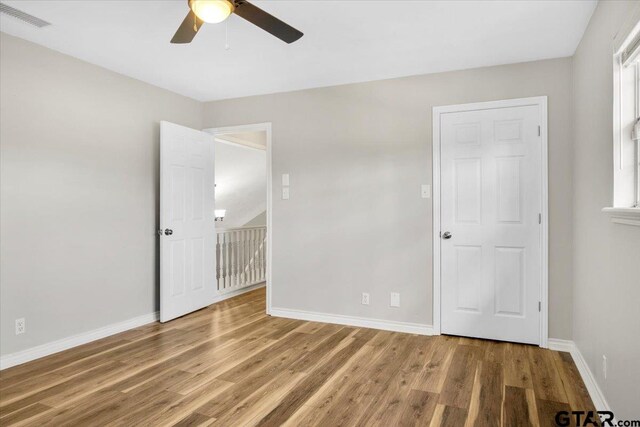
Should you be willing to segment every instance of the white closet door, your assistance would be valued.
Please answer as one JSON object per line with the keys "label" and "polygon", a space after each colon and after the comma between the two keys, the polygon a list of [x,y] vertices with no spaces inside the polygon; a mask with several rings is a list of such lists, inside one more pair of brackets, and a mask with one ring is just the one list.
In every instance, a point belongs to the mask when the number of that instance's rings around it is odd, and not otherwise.
{"label": "white closet door", "polygon": [[539,344],[540,337],[541,229],[539,222],[542,203],[542,187],[541,140],[538,130],[539,106],[524,106],[442,114],[441,119],[441,273],[441,333],[526,343]]}

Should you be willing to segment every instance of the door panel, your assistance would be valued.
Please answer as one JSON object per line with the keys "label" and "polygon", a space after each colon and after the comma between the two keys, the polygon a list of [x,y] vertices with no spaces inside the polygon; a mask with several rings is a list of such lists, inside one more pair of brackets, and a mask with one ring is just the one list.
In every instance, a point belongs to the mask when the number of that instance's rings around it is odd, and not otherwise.
{"label": "door panel", "polygon": [[524,316],[524,311],[525,291],[524,286],[525,282],[524,273],[524,259],[525,249],[513,247],[496,247],[495,250],[496,275],[495,280],[495,314],[514,316]]}
{"label": "door panel", "polygon": [[482,248],[479,246],[455,246],[454,248],[456,259],[456,273],[454,285],[457,293],[457,303],[455,307],[457,311],[462,311],[479,313],[481,309],[480,298],[482,283],[481,273],[482,267]]}
{"label": "door panel", "polygon": [[521,171],[523,156],[513,156],[511,157],[500,157],[496,159],[496,183],[497,187],[496,191],[497,211],[497,219],[498,223],[505,223],[518,224],[522,222],[521,214],[523,198],[522,193]]}
{"label": "door panel", "polygon": [[[216,233],[214,224],[214,144],[212,135],[199,131],[166,122],[161,122],[161,206],[160,217],[161,231],[161,291],[160,318],[164,322],[191,312],[211,304],[216,296],[215,255]],[[171,234],[164,233],[166,229],[171,230]]]}
{"label": "door panel", "polygon": [[538,219],[542,204],[541,169],[541,140],[538,134],[539,106],[523,106],[441,114],[441,231],[450,231],[452,238],[441,240],[441,329],[442,333],[528,343],[540,343],[538,306],[541,278],[541,231]]}
{"label": "door panel", "polygon": [[183,295],[185,291],[185,268],[186,260],[185,241],[182,239],[173,241],[169,242],[170,250],[170,263],[171,267],[170,276],[171,295],[176,296]]}
{"label": "door panel", "polygon": [[455,214],[456,222],[461,223],[479,223],[481,216],[482,195],[481,188],[481,178],[482,172],[481,163],[481,159],[476,158],[470,159],[456,159],[454,162],[454,178],[455,182],[454,186],[455,196]]}

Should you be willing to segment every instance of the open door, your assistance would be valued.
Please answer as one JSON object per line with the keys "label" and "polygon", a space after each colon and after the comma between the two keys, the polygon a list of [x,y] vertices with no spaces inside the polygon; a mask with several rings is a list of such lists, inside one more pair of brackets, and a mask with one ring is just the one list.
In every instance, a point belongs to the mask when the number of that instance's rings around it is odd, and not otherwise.
{"label": "open door", "polygon": [[197,310],[211,304],[216,296],[216,235],[214,219],[215,182],[214,165],[214,137],[210,134],[163,121],[161,125],[160,149],[161,153],[160,168],[160,321],[165,322]]}

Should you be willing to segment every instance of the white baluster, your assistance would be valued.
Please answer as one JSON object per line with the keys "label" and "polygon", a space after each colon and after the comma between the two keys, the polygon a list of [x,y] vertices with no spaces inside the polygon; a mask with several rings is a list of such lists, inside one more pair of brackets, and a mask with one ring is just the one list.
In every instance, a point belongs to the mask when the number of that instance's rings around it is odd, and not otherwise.
{"label": "white baluster", "polygon": [[232,231],[228,233],[229,239],[229,253],[230,261],[229,259],[230,264],[229,275],[230,278],[229,285],[230,288],[234,286],[235,282],[235,265],[236,259],[234,251],[235,251],[234,232]]}
{"label": "white baluster", "polygon": [[241,288],[244,284],[244,277],[243,273],[244,265],[244,231],[241,229],[238,233],[239,262],[238,266],[239,276],[239,285]]}
{"label": "white baluster", "polygon": [[234,288],[241,285],[241,231],[234,231],[234,243],[235,247],[234,254],[236,259],[235,266],[235,279]]}
{"label": "white baluster", "polygon": [[266,254],[267,256],[266,248],[266,235],[267,231],[266,228],[262,230],[261,243],[262,243],[261,258],[261,276],[262,280],[265,280],[266,276]]}
{"label": "white baluster", "polygon": [[243,252],[244,256],[243,269],[244,276],[243,287],[250,283],[250,280],[248,272],[249,256],[249,230],[243,230],[244,238],[243,240],[244,244],[244,248]]}
{"label": "white baluster", "polygon": [[220,290],[221,268],[221,261],[220,252],[221,248],[220,243],[220,234],[217,234],[216,237],[216,283],[216,287],[219,292]]}
{"label": "white baluster", "polygon": [[255,259],[256,253],[255,248],[255,229],[249,230],[250,240],[250,250],[249,271],[250,283],[255,283]]}
{"label": "white baluster", "polygon": [[230,265],[229,242],[229,237],[227,232],[223,232],[223,238],[224,250],[223,255],[224,261],[223,266],[224,264],[224,286],[223,290],[227,289],[229,285],[230,277]]}
{"label": "white baluster", "polygon": [[230,229],[218,232],[216,238],[216,272],[217,288],[220,293],[234,288],[240,288],[263,282],[266,277],[266,268],[267,258],[266,249],[267,232],[266,227],[249,227],[247,228]]}

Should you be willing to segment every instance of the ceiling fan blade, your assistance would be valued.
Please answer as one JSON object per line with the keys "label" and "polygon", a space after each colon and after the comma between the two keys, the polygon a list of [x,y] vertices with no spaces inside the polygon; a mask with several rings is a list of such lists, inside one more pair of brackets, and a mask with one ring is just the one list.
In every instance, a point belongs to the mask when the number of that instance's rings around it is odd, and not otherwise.
{"label": "ceiling fan blade", "polygon": [[190,10],[175,34],[171,40],[171,43],[178,44],[190,43],[193,39],[204,22],[201,19],[197,18],[195,14]]}
{"label": "ceiling fan blade", "polygon": [[234,13],[287,43],[291,43],[299,39],[303,36],[303,33],[261,9],[248,2],[242,0],[240,1],[236,1],[236,7]]}

